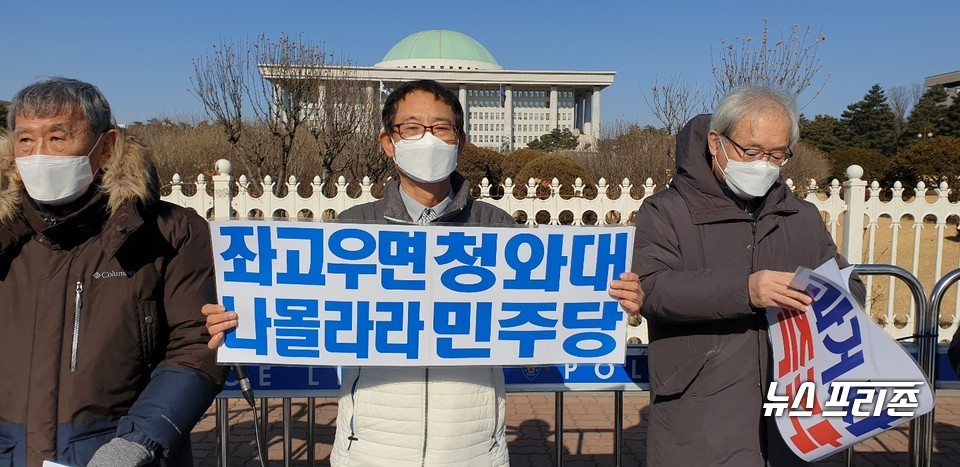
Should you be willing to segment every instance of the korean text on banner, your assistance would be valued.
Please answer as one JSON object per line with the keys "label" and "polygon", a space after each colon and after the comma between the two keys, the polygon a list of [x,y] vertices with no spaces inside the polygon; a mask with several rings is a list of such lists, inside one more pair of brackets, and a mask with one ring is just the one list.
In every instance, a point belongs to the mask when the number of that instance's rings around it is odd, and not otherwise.
{"label": "korean text on banner", "polygon": [[932,388],[912,357],[869,318],[846,286],[849,273],[843,275],[833,260],[814,271],[799,268],[790,287],[805,291],[814,300],[807,312],[768,308],[769,336],[773,350],[774,381],[768,389],[764,410],[765,416],[775,416],[778,427],[788,445],[802,459],[812,461],[823,458],[932,410],[934,404]]}
{"label": "korean text on banner", "polygon": [[222,305],[239,314],[239,327],[228,335],[217,356],[221,363],[372,366],[536,365],[564,363],[623,363],[625,358],[626,320],[618,302],[608,295],[609,283],[630,267],[634,227],[541,227],[536,229],[390,225],[260,221],[211,221],[218,290]]}

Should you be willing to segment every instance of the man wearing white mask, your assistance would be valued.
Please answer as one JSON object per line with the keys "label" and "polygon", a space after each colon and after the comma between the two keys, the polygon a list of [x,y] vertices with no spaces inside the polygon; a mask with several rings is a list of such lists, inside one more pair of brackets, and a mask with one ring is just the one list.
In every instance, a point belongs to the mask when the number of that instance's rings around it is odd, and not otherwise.
{"label": "man wearing white mask", "polygon": [[[344,369],[338,407],[337,430],[331,457],[333,466],[386,465],[400,467],[441,466],[501,466],[509,464],[506,439],[505,392],[502,367],[489,366],[410,368],[366,367]],[[385,184],[383,199],[344,210],[338,219],[349,222],[397,223],[425,225],[439,223],[485,226],[508,226],[517,224],[508,213],[492,205],[474,200],[470,194],[470,185],[454,169],[464,144],[463,110],[456,96],[436,81],[422,80],[402,84],[388,96],[382,112],[383,130],[378,134],[381,148],[397,165],[398,179]],[[620,280],[612,282],[609,292],[629,313],[636,313],[642,300],[637,275],[625,272]],[[211,337],[211,346],[216,347],[223,340],[223,332],[236,326],[236,314],[218,305],[206,305],[203,309]]]}
{"label": "man wearing white mask", "polygon": [[[650,466],[709,465],[752,466],[804,465],[785,444],[772,418],[764,419],[761,409],[771,373],[765,306],[805,310],[812,300],[789,285],[798,266],[813,268],[834,257],[842,267],[848,266],[829,235],[817,208],[792,194],[780,176],[780,168],[789,161],[798,138],[798,115],[792,98],[769,88],[746,88],[731,92],[720,101],[713,115],[696,116],[677,134],[676,173],[669,188],[649,197],[637,212],[633,271],[639,273],[646,296],[640,312],[647,320],[650,338],[649,353],[651,396],[646,458]],[[854,275],[850,288],[862,300],[865,292],[862,282]]]}
{"label": "man wearing white mask", "polygon": [[109,104],[95,85],[58,77],[29,85],[16,94],[9,107],[10,134],[0,138],[0,465],[38,466],[47,459],[74,466],[191,465],[190,432],[221,388],[226,374],[206,345],[209,338],[199,309],[213,280],[212,256],[207,223],[194,213],[159,200],[159,185],[152,158],[145,147],[113,125]]}
{"label": "man wearing white mask", "polygon": [[[366,367],[344,369],[341,395],[338,406],[337,431],[331,459],[333,465],[456,465],[499,466],[508,464],[503,373],[501,367],[395,368]],[[492,205],[472,200],[469,184],[454,170],[462,147],[463,111],[454,94],[435,81],[423,80],[403,83],[387,97],[382,114],[383,128],[379,136],[381,148],[397,165],[398,180],[386,183],[382,200],[345,210],[338,218],[345,221],[396,222],[424,225],[441,222],[472,225],[507,226],[517,224],[508,213]]]}

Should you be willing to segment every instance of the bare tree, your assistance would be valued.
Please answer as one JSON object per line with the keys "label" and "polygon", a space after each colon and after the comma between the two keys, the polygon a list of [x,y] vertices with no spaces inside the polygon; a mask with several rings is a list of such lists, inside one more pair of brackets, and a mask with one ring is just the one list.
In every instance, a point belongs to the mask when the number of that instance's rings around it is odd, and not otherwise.
{"label": "bare tree", "polygon": [[905,131],[908,117],[911,111],[925,91],[925,87],[917,82],[910,85],[900,85],[891,87],[886,91],[887,101],[895,117],[895,124],[894,128],[897,141]]}
{"label": "bare tree", "polygon": [[379,90],[373,88],[370,82],[354,79],[355,72],[347,62],[340,66],[324,70],[320,84],[322,91],[316,119],[309,127],[323,172],[322,177],[326,183],[332,181],[333,174],[347,171],[354,181],[368,175],[376,181],[385,173],[385,157],[378,157],[379,147],[376,136],[380,126],[379,117]]}
{"label": "bare tree", "polygon": [[[711,59],[711,67],[715,80],[715,101],[732,90],[749,85],[760,85],[772,87],[797,97],[813,84],[822,67],[818,54],[820,44],[827,39],[822,31],[814,32],[811,27],[801,28],[798,24],[791,25],[788,37],[771,38],[767,18],[763,18],[763,33],[758,41],[750,37],[737,37],[734,42],[721,41],[722,49],[718,61]],[[810,101],[816,98],[825,86],[829,73],[821,85],[816,89]]]}
{"label": "bare tree", "polygon": [[675,74],[666,83],[660,84],[657,78],[652,85],[649,98],[645,92],[643,97],[653,116],[662,123],[665,131],[670,135],[676,135],[686,122],[696,114],[706,112],[706,102],[701,91],[688,82],[681,79],[679,74]]}
{"label": "bare tree", "polygon": [[276,42],[261,34],[256,40],[233,44],[222,42],[194,60],[193,93],[202,103],[206,112],[222,130],[246,170],[261,181],[267,175],[276,176],[279,183],[285,181],[293,168],[310,166],[308,158],[319,158],[326,182],[333,172],[345,168],[334,161],[347,157],[345,150],[354,138],[374,138],[368,128],[375,125],[376,104],[371,85],[357,78],[349,60],[338,59],[321,44],[314,44],[301,38],[283,35]]}
{"label": "bare tree", "polygon": [[[259,165],[248,159],[250,152],[257,153],[257,147],[246,143],[248,138],[244,138],[244,104],[250,79],[248,62],[249,54],[244,44],[231,44],[221,41],[220,45],[215,45],[203,55],[193,60],[194,75],[191,79],[192,92],[201,102],[207,114],[222,130],[227,140],[231,145],[236,156],[247,165],[246,170],[257,169]],[[245,144],[241,145],[241,139]]]}

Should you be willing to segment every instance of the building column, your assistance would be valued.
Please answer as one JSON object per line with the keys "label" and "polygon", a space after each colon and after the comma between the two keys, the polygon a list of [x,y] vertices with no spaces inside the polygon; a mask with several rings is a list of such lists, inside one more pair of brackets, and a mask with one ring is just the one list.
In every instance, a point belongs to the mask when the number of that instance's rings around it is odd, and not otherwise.
{"label": "building column", "polygon": [[590,134],[589,107],[589,101],[586,94],[580,93],[577,96],[578,110],[577,121],[578,125],[577,127],[582,134]]}
{"label": "building column", "polygon": [[591,99],[591,129],[593,131],[589,134],[594,138],[595,141],[599,141],[600,137],[601,94],[600,87],[594,87]]}
{"label": "building column", "polygon": [[552,130],[558,127],[558,115],[559,111],[558,106],[558,97],[557,86],[550,86],[549,97],[549,104],[550,108],[549,113],[549,120],[548,124],[549,126],[548,130]]}
{"label": "building column", "polygon": [[470,142],[469,136],[470,132],[469,131],[469,113],[467,95],[467,89],[465,84],[460,84],[459,87],[458,98],[462,108],[463,114],[463,122],[466,142]]}
{"label": "building column", "polygon": [[514,129],[513,131],[514,120],[512,102],[512,86],[508,84],[504,86],[505,91],[504,108],[504,134],[508,141],[508,150],[511,151],[515,148],[515,144],[513,140],[514,136]]}

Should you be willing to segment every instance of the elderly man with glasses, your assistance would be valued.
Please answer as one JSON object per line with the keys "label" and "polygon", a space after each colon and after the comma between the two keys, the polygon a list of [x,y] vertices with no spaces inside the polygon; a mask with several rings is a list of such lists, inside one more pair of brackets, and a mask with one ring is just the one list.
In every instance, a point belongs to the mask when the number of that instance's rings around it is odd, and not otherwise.
{"label": "elderly man with glasses", "polygon": [[[806,310],[812,299],[789,286],[797,266],[813,268],[832,258],[847,266],[829,235],[817,208],[792,194],[780,176],[780,168],[788,162],[799,136],[797,111],[792,98],[767,88],[745,88],[725,95],[712,115],[697,116],[677,136],[676,173],[669,188],[647,199],[637,213],[633,270],[640,275],[645,299],[640,312],[648,320],[651,397],[646,456],[650,466],[711,465],[751,466],[804,464],[787,448],[772,418],[763,418],[761,408],[771,376],[770,348],[767,337],[766,307]],[[865,287],[855,275],[850,286],[862,301]]]}

